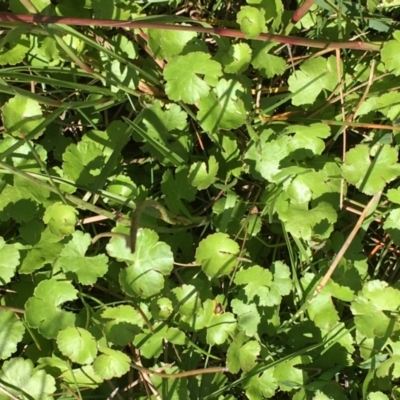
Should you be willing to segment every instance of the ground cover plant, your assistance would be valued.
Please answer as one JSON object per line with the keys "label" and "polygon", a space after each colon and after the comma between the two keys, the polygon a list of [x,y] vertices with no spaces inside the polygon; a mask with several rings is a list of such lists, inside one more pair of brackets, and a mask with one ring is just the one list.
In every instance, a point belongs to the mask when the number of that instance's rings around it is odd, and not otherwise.
{"label": "ground cover plant", "polygon": [[400,49],[399,0],[317,1],[272,0],[223,1],[139,0],[12,0],[0,3],[0,95],[2,134],[0,141],[0,399],[126,399],[396,399],[400,398],[400,301],[399,266],[400,224],[399,101]]}

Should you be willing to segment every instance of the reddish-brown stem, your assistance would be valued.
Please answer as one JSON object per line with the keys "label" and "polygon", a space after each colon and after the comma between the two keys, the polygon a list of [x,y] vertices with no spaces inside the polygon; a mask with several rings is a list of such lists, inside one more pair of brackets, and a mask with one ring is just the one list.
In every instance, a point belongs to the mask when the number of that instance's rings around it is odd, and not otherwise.
{"label": "reddish-brown stem", "polygon": [[315,2],[315,0],[305,0],[303,4],[294,12],[292,19],[293,22],[296,23],[306,14],[309,9]]}
{"label": "reddish-brown stem", "polygon": [[[99,26],[120,27],[136,29],[143,28],[182,31],[190,31],[200,33],[213,34],[221,36],[237,38],[246,38],[243,32],[234,29],[216,28],[207,28],[200,26],[193,26],[173,25],[147,22],[142,20],[134,21],[107,20],[86,18],[64,17],[49,16],[37,14],[32,15],[18,14],[0,12],[0,21],[15,22],[21,22],[33,24],[56,24],[86,26]],[[271,34],[261,34],[251,40],[267,41],[292,45],[328,49],[350,49],[368,51],[380,51],[380,44],[356,41],[338,42],[321,41],[290,36]]]}

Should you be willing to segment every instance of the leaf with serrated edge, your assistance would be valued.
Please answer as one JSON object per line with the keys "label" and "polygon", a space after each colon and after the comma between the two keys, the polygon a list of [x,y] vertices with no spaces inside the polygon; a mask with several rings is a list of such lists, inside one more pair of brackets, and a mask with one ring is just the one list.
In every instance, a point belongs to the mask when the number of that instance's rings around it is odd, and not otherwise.
{"label": "leaf with serrated edge", "polygon": [[[0,374],[0,380],[5,383],[8,391],[22,399],[21,392],[24,393],[23,398],[28,398],[45,400],[49,400],[53,399],[53,395],[56,390],[55,382],[54,378],[42,370],[34,370],[33,364],[31,360],[27,360],[20,358],[13,358],[4,362]],[[1,395],[2,399],[8,399],[10,396],[4,397]]]}
{"label": "leaf with serrated edge", "polygon": [[[164,70],[164,76],[167,82],[165,89],[168,96],[171,100],[179,101],[181,100],[189,104],[193,104],[207,96],[210,90],[210,85],[215,86],[218,81],[218,77],[222,75],[221,65],[215,61],[211,60],[210,54],[199,52],[194,52],[183,56],[179,56],[175,58],[168,64]],[[199,77],[199,75],[204,75],[204,80]]]}
{"label": "leaf with serrated edge", "polygon": [[236,265],[237,263],[236,257],[239,253],[239,245],[231,239],[227,234],[220,233],[216,233],[209,236],[201,241],[196,251],[196,262],[202,265],[202,269],[209,277],[214,278],[230,274]]}
{"label": "leaf with serrated edge", "polygon": [[86,330],[78,327],[69,327],[59,332],[57,338],[57,345],[61,353],[75,363],[82,364],[89,364],[93,362],[97,353],[96,339]]}
{"label": "leaf with serrated edge", "polygon": [[59,331],[75,324],[75,314],[61,309],[59,306],[65,302],[77,299],[77,291],[69,281],[58,281],[54,279],[42,281],[38,284],[34,292],[34,296],[29,298],[25,305],[25,315],[28,325],[39,330],[40,333],[46,338],[51,339],[56,337]]}
{"label": "leaf with serrated edge", "polygon": [[83,232],[78,231],[73,234],[72,239],[64,247],[60,255],[55,264],[56,267],[61,268],[69,277],[69,272],[75,280],[84,285],[94,284],[98,279],[106,274],[108,269],[108,258],[104,253],[93,257],[84,256],[91,242],[90,234],[83,234]]}
{"label": "leaf with serrated edge", "polygon": [[207,97],[202,98],[199,102],[199,111],[197,115],[202,127],[209,132],[214,132],[220,129],[228,130],[231,129],[238,128],[244,124],[246,117],[246,111],[244,103],[240,96],[244,90],[242,85],[238,81],[221,79],[215,88],[209,93]]}
{"label": "leaf with serrated edge", "polygon": [[231,303],[232,308],[233,312],[237,315],[238,324],[243,330],[248,337],[252,337],[256,336],[257,332],[258,324],[262,321],[257,308],[254,303],[250,304],[246,304],[242,301],[238,299],[233,299]]}
{"label": "leaf with serrated edge", "polygon": [[[26,136],[44,121],[42,117],[42,111],[39,103],[34,100],[18,95],[7,101],[2,108],[2,112],[4,125],[8,133],[18,137]],[[43,133],[43,129],[34,136],[37,138]]]}
{"label": "leaf with serrated edge", "polygon": [[137,235],[136,251],[133,255],[126,246],[126,241],[121,238],[113,238],[107,246],[107,250],[110,255],[128,261],[128,266],[120,271],[120,284],[125,293],[131,296],[139,296],[143,298],[151,297],[161,291],[164,286],[164,276],[168,276],[171,272],[173,267],[173,255],[169,246],[165,243],[158,241],[158,236],[154,231],[147,229],[139,229]]}
{"label": "leaf with serrated edge", "polygon": [[383,145],[377,152],[373,160],[371,160],[369,146],[361,144],[347,152],[345,162],[342,167],[343,175],[348,182],[354,185],[365,194],[373,195],[384,188],[386,184],[400,176],[400,164],[397,163],[398,155],[397,150],[388,145]]}
{"label": "leaf with serrated edge", "polygon": [[125,354],[120,351],[112,349],[106,348],[101,348],[100,351],[102,354],[97,357],[93,364],[93,368],[97,375],[106,380],[107,380],[125,375],[129,371],[131,359]]}
{"label": "leaf with serrated edge", "polygon": [[203,190],[208,188],[216,179],[218,171],[219,165],[214,156],[211,156],[208,160],[208,165],[204,162],[198,162],[191,165],[189,175],[189,180],[192,186],[196,187],[199,190]]}

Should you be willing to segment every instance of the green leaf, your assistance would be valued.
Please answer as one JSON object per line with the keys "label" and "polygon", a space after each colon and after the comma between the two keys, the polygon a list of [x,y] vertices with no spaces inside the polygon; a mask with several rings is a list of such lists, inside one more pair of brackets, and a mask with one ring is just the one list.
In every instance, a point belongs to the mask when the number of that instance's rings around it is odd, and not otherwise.
{"label": "green leaf", "polygon": [[286,230],[296,237],[305,240],[312,240],[313,237],[317,237],[320,239],[328,238],[333,230],[333,225],[336,221],[337,217],[337,213],[330,204],[321,202],[317,204],[317,206],[311,209],[306,208],[302,205],[292,205],[286,208],[282,207],[277,209],[280,218],[285,224]]}
{"label": "green leaf", "polygon": [[393,209],[389,214],[386,219],[383,225],[383,227],[397,246],[398,245],[400,244],[400,209]]}
{"label": "green leaf", "polygon": [[9,245],[5,243],[4,239],[0,236],[0,284],[3,285],[10,282],[12,277],[15,275],[16,269],[19,264],[20,260],[20,256],[19,252],[14,245]]}
{"label": "green leaf", "polygon": [[43,221],[47,224],[50,230],[54,235],[63,237],[64,236],[68,236],[74,232],[77,219],[76,217],[78,213],[76,209],[72,206],[66,205],[60,202],[56,202],[51,205],[46,211],[43,217]]}
{"label": "green leaf", "polygon": [[95,177],[99,175],[104,164],[104,160],[105,158],[102,150],[92,141],[81,141],[76,145],[71,143],[63,154],[63,168],[65,175],[78,184],[83,184],[87,185],[91,184],[95,181]]}
{"label": "green leaf", "polygon": [[246,269],[242,269],[236,273],[234,281],[236,285],[246,285],[244,290],[249,300],[253,300],[255,296],[258,296],[260,300],[260,305],[266,305],[264,299],[268,297],[269,289],[272,283],[272,273],[268,270],[257,265]]}
{"label": "green leaf", "polygon": [[[36,101],[20,95],[17,95],[6,102],[2,108],[2,114],[5,130],[10,134],[17,137],[23,137],[29,134],[41,124],[44,120],[41,108],[38,102]],[[33,137],[36,138],[40,137],[44,130],[41,130]]]}
{"label": "green leaf", "polygon": [[[0,51],[0,65],[15,65],[21,63],[29,49],[29,41],[24,36],[20,35],[16,40],[10,40],[7,46],[3,46]],[[16,30],[19,28],[15,28],[12,30]]]}
{"label": "green leaf", "polygon": [[198,162],[191,165],[189,174],[188,178],[191,183],[191,185],[195,187],[199,190],[203,190],[208,188],[211,184],[215,182],[218,171],[219,165],[214,156],[210,156],[208,160],[208,165],[204,162]]}
{"label": "green leaf", "polygon": [[325,142],[321,139],[325,139],[329,137],[331,133],[328,125],[320,123],[316,123],[309,126],[296,125],[292,125],[284,130],[287,133],[296,133],[291,139],[288,146],[289,150],[293,152],[305,149],[311,150],[314,155],[320,155],[324,151],[325,147]]}
{"label": "green leaf", "polygon": [[254,375],[244,382],[244,389],[245,387],[247,397],[251,400],[261,400],[265,398],[269,399],[275,396],[275,392],[278,386],[277,382],[274,376],[274,370],[275,369],[271,368],[259,375],[258,374]]}
{"label": "green leaf", "polygon": [[76,232],[72,235],[72,239],[67,243],[62,250],[60,255],[55,264],[55,268],[61,268],[67,276],[71,275],[76,281],[84,285],[89,285],[93,284],[101,277],[105,275],[108,269],[107,256],[102,254],[92,257],[85,257],[85,254],[91,243],[91,239],[89,234],[83,234],[83,232]]}
{"label": "green leaf", "polygon": [[374,158],[371,161],[370,148],[366,145],[361,144],[347,152],[345,164],[343,164],[342,169],[344,178],[350,183],[356,186],[362,192],[369,195],[373,195],[384,188],[386,184],[400,176],[400,164],[397,163],[398,155],[396,150],[388,145],[384,145],[379,148]]}
{"label": "green leaf", "polygon": [[305,385],[308,379],[308,374],[304,370],[294,367],[297,365],[301,365],[303,366],[308,364],[311,362],[311,358],[308,356],[297,356],[282,362],[278,364],[275,368],[274,372],[274,376],[279,385],[281,390],[287,392],[291,392],[297,387],[301,387]]}
{"label": "green leaf", "polygon": [[242,85],[238,81],[221,79],[218,83],[215,89],[211,91],[207,97],[202,98],[199,102],[199,111],[197,115],[201,125],[207,132],[214,132],[219,129],[223,129],[227,130],[231,129],[238,128],[244,124],[246,117],[246,111],[244,103],[241,97],[244,90]]}
{"label": "green leaf", "polygon": [[51,279],[42,281],[38,284],[34,292],[34,296],[29,298],[25,305],[25,315],[27,323],[33,328],[37,328],[44,337],[50,339],[56,338],[59,331],[68,327],[74,326],[75,320],[75,314],[61,309],[60,305],[65,302],[77,299],[77,291],[70,282]]}
{"label": "green leaf", "polygon": [[17,350],[17,346],[21,341],[25,331],[25,327],[21,320],[19,320],[13,312],[4,310],[0,310],[0,344],[1,342],[0,351],[0,359],[4,360],[8,358]]}
{"label": "green leaf", "polygon": [[240,74],[244,72],[248,67],[250,63],[251,59],[251,50],[250,46],[246,43],[238,43],[231,45],[229,44],[227,51],[223,52],[218,58],[218,52],[216,58],[222,65],[225,73],[232,74]]}
{"label": "green leaf", "polygon": [[291,138],[288,136],[282,136],[276,140],[265,142],[260,137],[260,141],[252,145],[247,151],[245,156],[248,160],[255,161],[255,170],[260,173],[263,178],[271,182],[278,182],[283,178],[275,179],[275,177],[285,166],[289,165],[287,158],[290,153],[290,142]]}
{"label": "green leaf", "polygon": [[[396,289],[389,287],[387,283],[382,281],[374,280],[366,283],[361,292],[351,304],[351,310],[354,316],[355,325],[360,333],[369,338],[389,336],[400,329],[400,323],[398,322],[397,313],[400,306],[400,291]],[[389,311],[395,312],[395,315],[390,315]]]}
{"label": "green leaf", "polygon": [[104,381],[100,376],[96,374],[92,365],[86,365],[79,368],[75,368],[71,370],[70,369],[62,374],[63,381],[67,384],[76,389],[77,385],[80,388],[96,388]]}
{"label": "green leaf", "polygon": [[125,375],[130,369],[130,364],[131,360],[128,356],[120,351],[107,348],[101,348],[100,350],[103,354],[99,355],[96,359],[93,364],[93,368],[97,375],[101,377],[102,379],[107,380]]}
{"label": "green leaf", "polygon": [[393,32],[393,36],[394,40],[385,41],[383,47],[381,51],[381,58],[387,70],[392,73],[396,76],[400,76],[400,31],[397,30]]}
{"label": "green leaf", "polygon": [[[55,381],[53,377],[47,374],[42,370],[38,370],[34,371],[32,360],[25,360],[21,358],[12,358],[12,359],[4,362],[0,374],[0,378],[1,382],[6,384],[7,390],[19,398],[23,399],[46,400],[51,400],[56,390]],[[9,397],[2,392],[0,395],[0,399],[3,400],[9,399]]]}
{"label": "green leaf", "polygon": [[184,333],[178,329],[174,328],[169,328],[165,324],[161,324],[153,327],[154,331],[153,333],[148,331],[139,334],[135,336],[134,342],[135,346],[139,348],[143,356],[149,359],[154,357],[158,357],[162,353],[164,340],[166,340],[170,342],[178,345],[182,345],[186,343],[186,338]]}
{"label": "green leaf", "polygon": [[113,238],[107,246],[107,250],[112,257],[128,261],[128,266],[120,271],[120,284],[125,293],[131,296],[139,296],[143,298],[148,298],[160,292],[164,286],[164,276],[169,275],[173,267],[173,255],[168,245],[162,242],[158,242],[158,236],[155,232],[148,229],[139,229],[137,236],[136,250],[133,256],[126,247],[125,240],[120,238]]}
{"label": "green leaf", "polygon": [[195,286],[185,284],[181,286],[173,289],[172,291],[176,298],[177,302],[177,306],[179,306],[179,313],[183,316],[194,316],[201,308],[201,300],[198,292]]}
{"label": "green leaf", "polygon": [[[336,87],[338,80],[336,57],[331,56],[327,59],[322,57],[318,57],[308,60],[301,64],[300,71],[297,71],[288,78],[289,89],[291,93],[295,94],[292,98],[292,104],[297,106],[307,104],[313,104],[317,97],[321,92],[324,89],[331,91]],[[340,70],[344,70],[342,66]]]}
{"label": "green leaf", "polygon": [[137,86],[139,82],[138,74],[133,69],[117,60],[113,60],[112,62],[105,65],[105,75],[108,80],[115,84],[110,86],[111,91],[115,93],[122,91],[126,88],[134,90]]}
{"label": "green leaf", "polygon": [[369,392],[368,395],[368,400],[389,400],[389,397],[383,393],[381,392]]}
{"label": "green leaf", "polygon": [[231,303],[232,310],[237,316],[238,325],[242,328],[245,334],[249,337],[255,337],[257,333],[258,325],[261,320],[258,309],[254,303],[250,304],[246,304],[242,301],[238,299],[233,299]]}
{"label": "green leaf", "polygon": [[101,317],[105,319],[112,319],[118,322],[125,322],[133,324],[143,328],[144,322],[143,317],[134,307],[127,305],[121,305],[116,307],[108,307],[102,312]]}
{"label": "green leaf", "polygon": [[387,190],[386,194],[389,201],[390,201],[396,204],[400,204],[400,190],[399,188],[397,189],[391,189]]}
{"label": "green leaf", "polygon": [[250,341],[243,345],[236,342],[232,342],[228,349],[227,356],[227,365],[230,372],[237,374],[241,368],[245,372],[249,371],[256,366],[256,360],[259,355],[261,351],[261,347],[259,343],[255,341]]}
{"label": "green leaf", "polygon": [[[183,101],[189,104],[193,104],[197,102],[202,98],[206,97],[210,90],[210,86],[215,86],[222,73],[220,64],[212,60],[210,55],[202,52],[194,52],[183,56],[179,56],[170,61],[164,71],[164,77],[167,82],[165,89],[168,96],[171,100],[179,101]],[[199,75],[204,75],[204,80],[199,77]]]}
{"label": "green leaf", "polygon": [[261,71],[267,78],[271,78],[277,75],[283,74],[286,68],[286,62],[284,58],[269,54],[271,50],[271,44],[262,42],[252,42],[253,52],[253,58],[251,62],[253,67]]}
{"label": "green leaf", "polygon": [[253,38],[257,36],[262,32],[266,31],[265,25],[266,25],[264,14],[262,11],[257,8],[249,6],[242,6],[240,10],[237,14],[237,21],[240,25],[240,30],[244,33],[246,38]]}
{"label": "green leaf", "polygon": [[69,327],[59,332],[57,338],[57,345],[61,353],[75,363],[82,364],[88,364],[92,363],[96,356],[97,352],[97,347],[95,338],[85,329],[77,327]]}
{"label": "green leaf", "polygon": [[197,190],[190,184],[189,172],[186,166],[176,168],[174,175],[171,170],[167,170],[163,175],[161,186],[162,191],[167,196],[165,200],[169,208],[176,213],[185,212],[186,208],[181,200],[194,201]]}
{"label": "green leaf", "polygon": [[204,44],[197,40],[197,33],[193,32],[189,32],[157,29],[149,29],[148,32],[149,38],[148,42],[151,50],[156,58],[171,60],[176,56],[180,55],[184,50],[187,54],[188,51],[208,51]]}
{"label": "green leaf", "polygon": [[63,248],[63,244],[58,243],[61,239],[60,237],[53,234],[48,227],[44,229],[44,225],[40,224],[36,221],[32,221],[29,225],[25,225],[28,238],[32,239],[37,235],[39,230],[40,235],[40,239],[27,253],[25,257],[24,257],[18,270],[20,274],[30,274],[48,264],[52,264],[60,254]]}
{"label": "green leaf", "polygon": [[228,235],[223,233],[217,233],[210,235],[201,241],[196,251],[196,262],[201,265],[203,271],[208,276],[212,278],[217,278],[231,273],[237,264],[236,258],[240,251],[239,246],[237,243],[230,239]]}
{"label": "green leaf", "polygon": [[237,323],[235,318],[232,313],[227,312],[222,314],[213,314],[210,320],[207,325],[207,331],[206,340],[208,344],[212,346],[217,344],[219,345],[225,343],[231,333],[236,329]]}
{"label": "green leaf", "polygon": [[[178,166],[188,159],[190,151],[192,147],[192,139],[187,130],[187,114],[176,104],[167,105],[163,111],[160,101],[155,101],[153,105],[144,109],[142,121],[139,127],[143,127],[143,134],[135,130],[133,136],[136,141],[144,141],[148,142],[143,147],[144,151],[149,150],[161,162],[166,165],[171,164],[177,165],[171,157],[170,153],[174,153],[174,159],[181,159],[183,162],[178,162]],[[159,150],[164,149],[164,152]]]}

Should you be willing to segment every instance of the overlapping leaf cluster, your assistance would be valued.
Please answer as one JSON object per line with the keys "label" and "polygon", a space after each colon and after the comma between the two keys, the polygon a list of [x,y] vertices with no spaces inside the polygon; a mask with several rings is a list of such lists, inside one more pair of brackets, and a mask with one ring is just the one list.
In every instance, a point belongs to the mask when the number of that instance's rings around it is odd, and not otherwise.
{"label": "overlapping leaf cluster", "polygon": [[[399,331],[400,287],[395,281],[394,255],[400,242],[398,136],[396,129],[399,117],[397,78],[400,73],[400,30],[392,32],[372,1],[344,2],[341,9],[316,5],[295,27],[288,24],[292,11],[284,1],[249,1],[229,6],[210,2],[196,10],[213,20],[229,18],[245,34],[243,40],[156,29],[136,31],[44,25],[33,28],[22,24],[9,27],[1,39],[0,64],[1,117],[5,131],[0,141],[1,196],[0,281],[0,400],[11,394],[19,398],[52,399],[62,395],[110,397],[109,380],[116,387],[128,389],[132,382],[132,374],[140,365],[170,373],[227,365],[227,372],[169,380],[151,374],[150,389],[168,399],[276,398],[311,399],[383,399],[399,395]],[[30,0],[31,6],[44,15],[123,19],[186,11],[181,0],[161,2]],[[345,41],[367,30],[372,38],[386,40],[378,54],[349,51],[327,53],[293,47],[289,52],[276,44],[251,40],[263,32],[286,34]],[[330,280],[304,313],[296,315],[342,246],[355,219],[350,211],[383,190],[379,215],[369,216]],[[130,214],[147,197],[160,202],[174,217],[175,225],[154,209],[142,216],[134,255],[121,234],[91,242],[100,231],[129,234]],[[386,238],[380,258],[366,252],[376,234]],[[27,13],[26,2],[12,0],[6,11]],[[344,137],[343,115],[359,124]],[[147,386],[142,386],[132,396],[145,399]],[[341,207],[341,196],[346,198],[347,208]]]}

